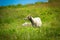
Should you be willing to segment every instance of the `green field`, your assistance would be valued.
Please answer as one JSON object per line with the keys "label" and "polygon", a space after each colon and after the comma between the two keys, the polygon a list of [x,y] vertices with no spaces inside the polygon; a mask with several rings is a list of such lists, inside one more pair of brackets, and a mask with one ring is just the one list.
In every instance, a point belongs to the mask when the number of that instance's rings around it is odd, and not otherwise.
{"label": "green field", "polygon": [[[29,5],[21,7],[16,6],[18,7],[7,7],[9,6],[5,7],[0,7],[0,40],[60,40],[60,8],[59,7],[55,7],[47,6],[46,4],[40,5],[41,4],[38,4],[34,5]],[[28,14],[29,16],[29,14],[33,16],[34,17],[40,17],[42,21],[43,25],[39,28],[35,28],[32,26],[25,26],[25,27],[21,25],[26,21],[30,22],[28,20],[24,20],[24,19]]]}

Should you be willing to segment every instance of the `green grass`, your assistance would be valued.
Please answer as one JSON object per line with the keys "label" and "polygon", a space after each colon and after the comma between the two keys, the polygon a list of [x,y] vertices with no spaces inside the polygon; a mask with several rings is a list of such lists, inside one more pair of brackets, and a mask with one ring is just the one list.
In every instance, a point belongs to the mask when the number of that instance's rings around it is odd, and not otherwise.
{"label": "green grass", "polygon": [[[60,8],[56,7],[55,8],[46,6],[42,6],[38,5],[39,6],[35,5],[31,5],[33,6],[29,6],[18,8],[20,7],[16,8],[11,7],[1,8],[0,11],[0,40],[60,40]],[[31,26],[27,26],[23,27],[22,25],[25,21],[29,21],[28,20],[24,20],[24,19],[28,14],[29,16],[29,14],[33,16],[34,17],[40,17],[43,23],[43,25],[39,28],[35,28]]]}

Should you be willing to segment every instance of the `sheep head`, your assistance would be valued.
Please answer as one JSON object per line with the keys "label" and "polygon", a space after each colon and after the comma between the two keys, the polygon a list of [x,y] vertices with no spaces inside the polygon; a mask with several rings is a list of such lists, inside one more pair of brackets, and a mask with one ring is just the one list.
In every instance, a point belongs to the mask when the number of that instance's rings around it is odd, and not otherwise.
{"label": "sheep head", "polygon": [[28,20],[32,18],[32,17],[33,16],[29,15],[24,19],[27,20]]}

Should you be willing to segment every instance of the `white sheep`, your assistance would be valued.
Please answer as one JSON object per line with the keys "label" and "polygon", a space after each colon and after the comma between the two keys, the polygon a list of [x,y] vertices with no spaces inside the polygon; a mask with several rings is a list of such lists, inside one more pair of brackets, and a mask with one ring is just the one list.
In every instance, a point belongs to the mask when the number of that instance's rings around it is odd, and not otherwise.
{"label": "white sheep", "polygon": [[31,24],[32,22],[32,26],[41,27],[42,23],[41,19],[38,17],[34,18],[31,16],[27,16],[27,19],[30,20]]}
{"label": "white sheep", "polygon": [[31,26],[33,25],[29,22],[26,22],[21,25],[23,26]]}

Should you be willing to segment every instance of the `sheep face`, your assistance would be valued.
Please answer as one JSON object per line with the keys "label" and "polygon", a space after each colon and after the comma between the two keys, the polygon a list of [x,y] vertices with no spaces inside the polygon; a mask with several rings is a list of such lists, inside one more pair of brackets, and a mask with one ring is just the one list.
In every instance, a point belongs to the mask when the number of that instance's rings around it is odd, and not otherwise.
{"label": "sheep face", "polygon": [[33,17],[29,15],[29,16],[26,17],[25,20],[29,20],[32,24],[33,25],[34,25],[33,18]]}
{"label": "sheep face", "polygon": [[31,16],[28,16],[24,19],[27,20],[31,19]]}

